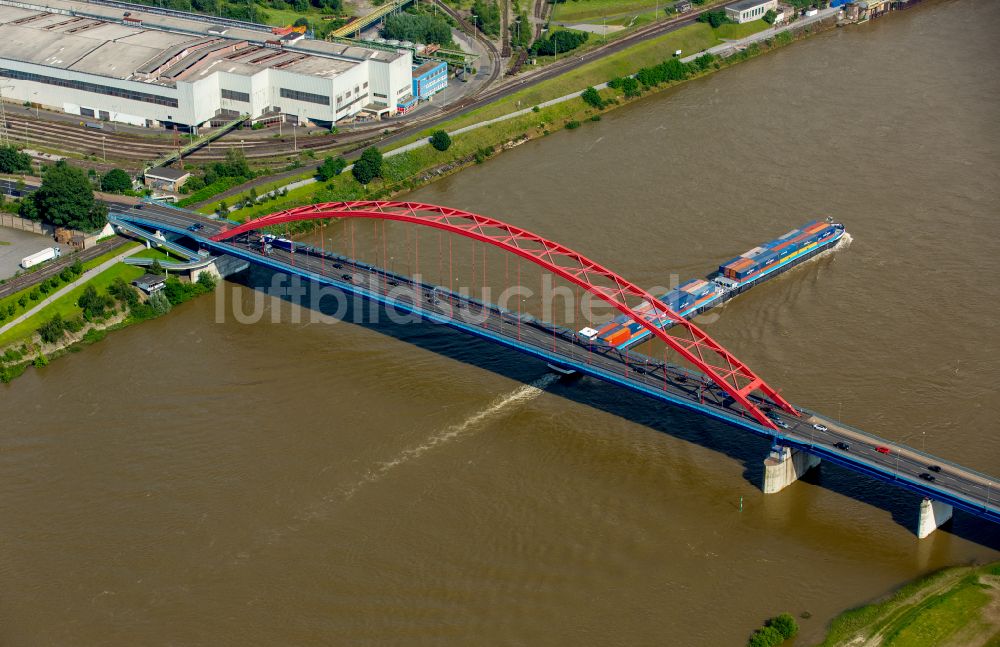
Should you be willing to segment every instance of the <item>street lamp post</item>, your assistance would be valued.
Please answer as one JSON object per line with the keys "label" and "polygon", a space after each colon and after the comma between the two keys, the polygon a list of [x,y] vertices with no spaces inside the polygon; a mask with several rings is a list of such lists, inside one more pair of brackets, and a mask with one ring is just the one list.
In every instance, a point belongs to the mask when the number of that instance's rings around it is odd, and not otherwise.
{"label": "street lamp post", "polygon": [[106,136],[102,135],[102,154],[104,162],[106,162]]}
{"label": "street lamp post", "polygon": [[900,448],[903,442],[913,436],[917,432],[912,432],[914,433],[909,434],[899,441],[895,442],[896,448],[896,456],[894,478],[898,479],[898,475],[901,455]]}
{"label": "street lamp post", "polygon": [[2,130],[0,130],[0,141],[6,144],[9,144],[9,137],[7,133],[7,123],[5,113],[4,102],[2,94],[2,90],[9,87],[14,87],[12,86],[0,86],[0,122],[2,122]]}

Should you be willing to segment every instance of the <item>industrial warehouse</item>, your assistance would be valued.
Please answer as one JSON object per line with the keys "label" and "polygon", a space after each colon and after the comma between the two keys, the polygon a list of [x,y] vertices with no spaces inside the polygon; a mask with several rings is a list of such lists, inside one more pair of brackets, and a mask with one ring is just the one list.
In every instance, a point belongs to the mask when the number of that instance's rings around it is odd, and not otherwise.
{"label": "industrial warehouse", "polygon": [[46,0],[47,6],[0,0],[0,91],[4,100],[17,100],[84,117],[149,127],[162,126],[194,130],[216,119],[278,117],[294,123],[328,125],[357,116],[363,110],[377,116],[392,115],[413,104],[411,51],[388,51],[308,39],[293,31],[279,34],[236,24],[207,22],[198,19],[82,2]]}

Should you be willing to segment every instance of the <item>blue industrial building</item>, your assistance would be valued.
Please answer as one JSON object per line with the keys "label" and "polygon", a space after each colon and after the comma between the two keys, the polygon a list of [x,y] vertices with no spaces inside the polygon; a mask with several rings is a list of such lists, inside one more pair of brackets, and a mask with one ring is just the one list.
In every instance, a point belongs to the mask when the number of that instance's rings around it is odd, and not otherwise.
{"label": "blue industrial building", "polygon": [[446,62],[428,61],[414,68],[412,74],[412,96],[419,100],[426,100],[436,93],[445,89],[448,83],[448,71]]}

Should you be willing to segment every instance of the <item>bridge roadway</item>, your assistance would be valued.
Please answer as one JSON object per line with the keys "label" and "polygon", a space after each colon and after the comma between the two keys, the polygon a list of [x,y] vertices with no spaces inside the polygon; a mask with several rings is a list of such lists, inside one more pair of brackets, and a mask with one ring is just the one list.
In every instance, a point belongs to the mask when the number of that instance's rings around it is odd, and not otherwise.
{"label": "bridge roadway", "polygon": [[[743,413],[722,390],[697,373],[639,354],[584,340],[573,332],[471,299],[433,285],[417,283],[382,269],[329,253],[324,257],[273,249],[270,254],[263,254],[259,244],[211,241],[207,238],[225,229],[224,224],[181,209],[148,205],[119,214],[132,222],[185,234],[214,253],[228,254],[335,287],[402,312],[413,313],[426,320],[440,323],[515,349],[538,358],[737,426],[782,445],[797,449],[991,521],[1000,522],[1000,495],[997,479],[903,445],[867,433],[800,407],[801,417],[792,416],[775,407],[770,412],[786,426],[775,433]],[[197,222],[203,226],[195,234],[187,228]],[[934,476],[933,482],[920,478],[921,473]],[[940,467],[940,472],[929,469],[931,465]]]}

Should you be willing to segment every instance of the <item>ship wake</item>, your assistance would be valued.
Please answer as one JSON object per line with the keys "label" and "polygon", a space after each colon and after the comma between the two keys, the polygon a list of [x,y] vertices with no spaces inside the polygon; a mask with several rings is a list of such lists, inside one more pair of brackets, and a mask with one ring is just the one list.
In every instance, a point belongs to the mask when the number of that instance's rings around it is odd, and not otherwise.
{"label": "ship wake", "polygon": [[350,499],[363,487],[380,480],[395,469],[422,456],[426,452],[477,429],[486,423],[508,413],[513,408],[533,400],[543,393],[545,389],[560,378],[555,374],[548,374],[534,382],[520,387],[498,398],[481,410],[473,414],[461,422],[450,426],[435,434],[421,444],[405,449],[392,459],[378,464],[367,472],[365,476],[344,491],[344,499]]}

